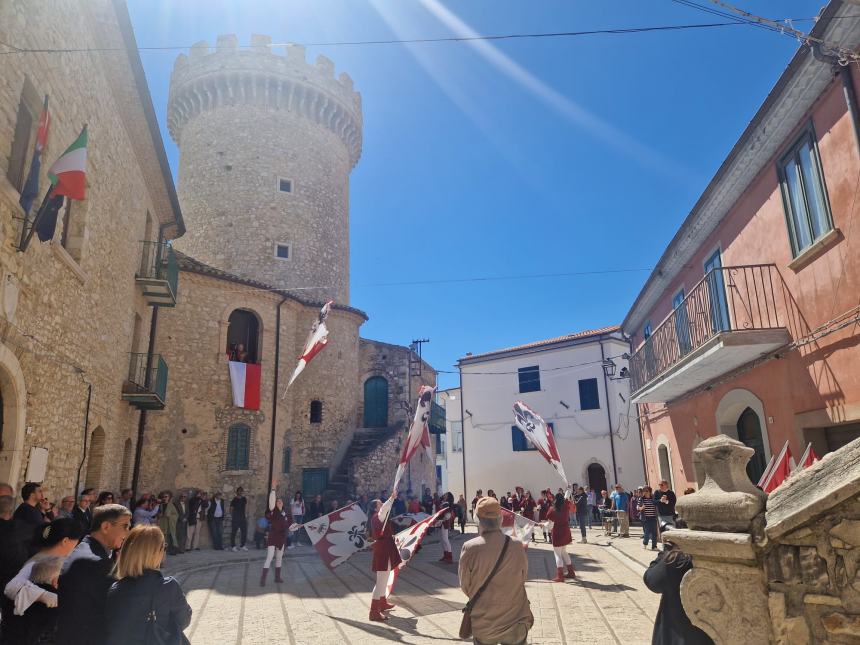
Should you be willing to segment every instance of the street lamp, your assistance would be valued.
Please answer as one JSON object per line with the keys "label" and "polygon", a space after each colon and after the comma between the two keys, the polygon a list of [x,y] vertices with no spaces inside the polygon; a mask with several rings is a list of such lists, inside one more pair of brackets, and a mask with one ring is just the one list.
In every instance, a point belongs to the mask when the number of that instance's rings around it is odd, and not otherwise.
{"label": "street lamp", "polygon": [[603,361],[602,366],[605,374],[608,378],[612,379],[615,375],[617,366],[611,358],[608,358]]}

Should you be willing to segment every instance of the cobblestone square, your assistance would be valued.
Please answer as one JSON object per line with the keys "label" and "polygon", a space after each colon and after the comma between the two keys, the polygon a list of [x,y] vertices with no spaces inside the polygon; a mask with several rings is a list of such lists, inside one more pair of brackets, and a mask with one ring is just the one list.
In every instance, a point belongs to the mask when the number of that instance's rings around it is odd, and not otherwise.
{"label": "cobblestone square", "polygon": [[[300,547],[288,551],[284,561],[283,584],[269,583],[264,589],[258,585],[263,551],[231,552],[202,551],[171,558],[164,570],[179,577],[195,615],[186,633],[192,643],[232,643],[250,645],[269,643],[364,644],[385,642],[414,643],[462,642],[457,637],[462,608],[467,600],[458,587],[456,567],[438,563],[438,545],[430,541],[401,573],[392,599],[397,606],[385,625],[367,621],[372,584],[369,553],[359,554],[332,572],[325,568],[311,547]],[[646,589],[641,576],[653,553],[644,551],[636,536],[624,540],[608,538],[589,530],[589,543],[569,546],[579,579],[561,585],[548,581],[554,571],[552,550],[540,541],[529,546],[529,579],[527,589],[536,621],[528,642],[536,644],[596,644],[636,645],[650,643],[659,597]],[[464,537],[457,535],[453,542],[455,554],[459,553]]]}

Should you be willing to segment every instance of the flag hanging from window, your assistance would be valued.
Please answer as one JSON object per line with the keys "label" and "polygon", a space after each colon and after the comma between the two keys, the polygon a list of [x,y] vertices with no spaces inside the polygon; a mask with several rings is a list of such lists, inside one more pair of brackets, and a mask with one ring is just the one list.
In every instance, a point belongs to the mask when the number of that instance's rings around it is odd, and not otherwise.
{"label": "flag hanging from window", "polygon": [[260,410],[261,376],[261,365],[234,361],[229,361],[229,371],[234,405],[245,409]]}
{"label": "flag hanging from window", "polygon": [[46,146],[50,122],[50,117],[48,109],[48,96],[46,95],[44,101],[43,109],[40,116],[34,152],[33,157],[28,175],[20,196],[19,202],[26,215],[29,215],[30,211],[39,191],[39,178],[41,166],[41,156]]}
{"label": "flag hanging from window", "polygon": [[84,200],[86,196],[86,170],[88,133],[85,125],[79,136],[66,150],[48,170],[48,176],[52,186],[49,190],[34,220],[34,231],[42,242],[51,240],[55,232],[58,212],[63,203],[63,197],[80,201]]}
{"label": "flag hanging from window", "polygon": [[515,422],[528,440],[555,469],[568,487],[569,485],[554,438],[552,428],[543,420],[541,416],[521,401],[517,401],[513,407]]}
{"label": "flag hanging from window", "polygon": [[310,361],[327,345],[329,332],[326,325],[326,321],[333,301],[329,301],[321,308],[317,319],[314,323],[296,367],[284,391],[282,398],[285,398],[288,389]]}

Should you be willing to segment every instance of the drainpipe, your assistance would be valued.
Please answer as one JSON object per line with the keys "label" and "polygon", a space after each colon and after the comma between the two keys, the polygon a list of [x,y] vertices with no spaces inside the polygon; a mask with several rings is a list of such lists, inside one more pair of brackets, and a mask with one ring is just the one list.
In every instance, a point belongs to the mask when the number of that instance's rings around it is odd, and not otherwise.
{"label": "drainpipe", "polygon": [[843,92],[847,110],[852,119],[852,128],[855,138],[855,142],[860,152],[860,109],[858,109],[855,87],[851,70],[851,65],[841,65],[837,57],[829,54],[824,53],[821,49],[821,43],[811,41],[810,45],[814,58],[823,63],[832,65],[835,69],[839,70],[839,74],[842,82]]}
{"label": "drainpipe", "polygon": [[465,438],[465,427],[464,398],[464,386],[462,370],[462,366],[458,364],[458,368],[460,377],[460,399],[461,421],[461,431],[462,435],[461,440],[461,448],[464,484],[464,496],[468,496],[468,488],[466,482],[466,471]]}
{"label": "drainpipe", "polygon": [[[138,487],[143,447],[147,418],[147,410],[140,411],[131,485],[133,500],[137,498]],[[159,306],[155,304],[152,310],[147,351],[146,368],[144,386],[148,387],[150,383],[153,356],[157,332]],[[156,261],[156,267],[160,262],[160,249],[164,239],[163,235],[164,231],[169,225],[160,225],[158,231],[158,243],[159,255]]]}
{"label": "drainpipe", "polygon": [[86,383],[88,388],[85,412],[85,421],[83,429],[83,448],[81,460],[77,473],[74,490],[74,494],[76,503],[79,492],[80,481],[82,469],[87,457],[88,432],[89,422],[89,416],[91,403],[92,387],[92,383]]}
{"label": "drainpipe", "polygon": [[270,436],[269,467],[269,482],[273,481],[274,465],[274,449],[276,434],[276,424],[278,397],[279,375],[280,336],[281,316],[281,308],[288,298],[285,295],[276,307],[276,317],[275,340],[273,392],[272,397],[271,431]]}
{"label": "drainpipe", "polygon": [[[612,428],[612,418],[610,410],[609,390],[608,387],[609,384],[605,369],[603,371],[603,375],[605,394],[607,408],[607,418],[608,422],[610,446],[614,479],[614,484],[619,484],[614,446],[614,442]],[[601,353],[601,363],[606,360],[604,351],[603,338],[601,337],[599,342]]]}

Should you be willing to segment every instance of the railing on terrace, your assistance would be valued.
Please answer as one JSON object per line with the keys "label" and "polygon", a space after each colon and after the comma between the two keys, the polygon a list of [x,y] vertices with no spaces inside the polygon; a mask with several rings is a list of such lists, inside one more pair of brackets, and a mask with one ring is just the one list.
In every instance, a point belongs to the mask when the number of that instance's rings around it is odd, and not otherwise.
{"label": "railing on terrace", "polygon": [[163,408],[165,403],[168,378],[168,367],[163,357],[159,354],[153,354],[150,361],[149,355],[145,353],[132,353],[130,357],[129,375],[124,390],[125,397],[142,408]]}
{"label": "railing on terrace", "polygon": [[152,281],[161,281],[167,284],[174,301],[177,293],[179,270],[177,258],[171,245],[163,242],[142,241],[141,262],[136,277],[141,280]]}
{"label": "railing on terrace", "polygon": [[631,391],[636,392],[721,332],[751,330],[778,329],[786,326],[784,320],[785,310],[778,308],[777,303],[783,304],[782,280],[774,264],[762,264],[714,268],[688,293],[681,304],[654,330],[652,334],[630,359]]}

